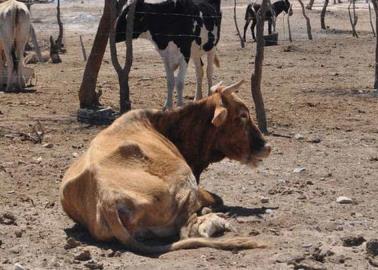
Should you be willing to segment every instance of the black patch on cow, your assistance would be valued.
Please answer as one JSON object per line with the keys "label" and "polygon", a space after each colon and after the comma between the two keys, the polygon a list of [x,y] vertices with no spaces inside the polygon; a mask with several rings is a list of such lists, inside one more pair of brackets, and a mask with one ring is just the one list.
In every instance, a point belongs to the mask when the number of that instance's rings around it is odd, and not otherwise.
{"label": "black patch on cow", "polygon": [[[215,47],[219,41],[221,20],[220,0],[176,0],[178,1],[169,0],[159,3],[154,4],[146,3],[142,0],[138,0],[135,14],[133,38],[137,38],[143,33],[148,32],[151,34],[152,40],[160,50],[165,50],[170,41],[174,42],[188,62],[190,58],[192,42],[195,41],[197,45],[201,46],[203,50],[208,51]],[[125,7],[118,19],[116,25],[116,42],[126,41],[127,15],[129,8]],[[208,40],[204,45],[200,35],[202,27],[208,32]],[[217,26],[217,34],[211,33]]]}

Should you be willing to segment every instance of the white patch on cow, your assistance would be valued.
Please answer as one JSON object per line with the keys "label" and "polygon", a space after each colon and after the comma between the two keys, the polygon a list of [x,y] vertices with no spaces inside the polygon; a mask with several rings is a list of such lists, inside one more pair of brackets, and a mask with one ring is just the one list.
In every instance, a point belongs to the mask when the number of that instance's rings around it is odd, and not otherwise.
{"label": "white patch on cow", "polygon": [[191,30],[195,33],[196,28],[198,24],[199,23],[195,20],[193,24],[193,29]]}

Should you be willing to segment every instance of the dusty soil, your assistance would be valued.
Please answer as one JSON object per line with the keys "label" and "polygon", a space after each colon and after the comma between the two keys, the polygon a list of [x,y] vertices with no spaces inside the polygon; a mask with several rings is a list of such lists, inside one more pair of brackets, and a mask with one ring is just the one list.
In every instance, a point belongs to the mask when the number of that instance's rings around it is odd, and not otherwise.
{"label": "dusty soil", "polygon": [[[283,30],[282,17],[277,21],[281,44],[265,49],[263,91],[271,135],[267,137],[274,149],[271,155],[261,167],[254,171],[228,160],[212,165],[203,176],[201,184],[222,196],[232,216],[232,222],[240,235],[249,235],[268,245],[267,249],[235,252],[221,251],[206,248],[173,252],[154,258],[135,255],[116,243],[103,244],[93,241],[84,229],[77,226],[61,211],[58,196],[58,190],[63,174],[75,157],[84,151],[92,138],[103,128],[78,123],[75,118],[78,107],[77,95],[84,67],[78,35],[82,35],[89,51],[102,9],[102,1],[64,1],[63,6],[63,18],[67,25],[65,42],[68,52],[62,56],[63,64],[40,64],[33,66],[37,74],[37,84],[27,93],[0,93],[0,218],[0,269],[14,269],[17,262],[27,269],[80,269],[102,267],[107,269],[373,269],[366,256],[365,244],[353,247],[344,247],[341,237],[362,235],[367,241],[377,236],[378,117],[378,97],[373,94],[374,40],[371,34],[366,6],[360,2],[358,30],[361,38],[352,38],[345,3],[328,13],[327,22],[331,29],[320,32],[319,6],[309,13],[313,23],[314,41],[307,41],[303,17],[296,5],[291,20],[294,43],[287,42],[287,26]],[[165,97],[165,76],[161,61],[149,42],[138,40],[135,44],[135,58],[131,78],[133,108],[161,108]],[[224,2],[224,17],[219,53],[222,67],[216,71],[216,79],[229,83],[241,79],[249,80],[254,60],[255,44],[250,42],[241,50],[234,28],[230,3]],[[104,93],[102,103],[118,109],[117,79],[107,54],[97,83]],[[52,4],[32,6],[33,18],[40,41],[46,40],[51,33],[56,35],[55,10]],[[42,143],[33,143],[18,134],[30,132],[39,120],[46,132]],[[186,95],[188,100],[193,97],[195,85],[194,71],[191,66],[186,83]],[[254,114],[249,85],[245,85],[239,93]],[[90,251],[92,262],[75,260],[75,256],[85,250]],[[347,196],[353,200],[353,204],[337,204],[336,199],[340,196]],[[78,241],[79,247],[65,249],[68,237]],[[243,23],[243,4],[238,8],[240,27]],[[269,198],[269,203],[261,203],[261,197]]]}

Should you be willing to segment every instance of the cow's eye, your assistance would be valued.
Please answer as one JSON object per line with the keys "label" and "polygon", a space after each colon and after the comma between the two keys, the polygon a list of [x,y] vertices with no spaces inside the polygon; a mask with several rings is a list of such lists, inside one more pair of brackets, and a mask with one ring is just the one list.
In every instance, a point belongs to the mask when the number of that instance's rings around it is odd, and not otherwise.
{"label": "cow's eye", "polygon": [[249,115],[247,114],[249,113],[243,112],[240,114],[240,118],[243,120],[244,120],[248,119]]}

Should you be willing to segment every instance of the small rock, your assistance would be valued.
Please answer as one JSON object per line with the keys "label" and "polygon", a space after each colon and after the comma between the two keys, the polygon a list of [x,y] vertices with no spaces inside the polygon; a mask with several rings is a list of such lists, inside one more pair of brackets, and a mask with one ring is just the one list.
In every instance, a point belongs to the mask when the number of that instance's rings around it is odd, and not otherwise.
{"label": "small rock", "polygon": [[15,234],[17,238],[21,238],[23,234],[23,230],[17,230],[16,229]]}
{"label": "small rock", "polygon": [[263,197],[262,196],[260,200],[261,202],[262,203],[269,203],[269,198]]}
{"label": "small rock", "polygon": [[310,180],[309,180],[305,182],[307,183],[305,184],[310,185],[314,185],[314,183]]}
{"label": "small rock", "polygon": [[20,252],[20,248],[18,247],[13,247],[9,249],[9,253],[10,252],[13,254],[19,254]]}
{"label": "small rock", "polygon": [[95,262],[96,261],[90,261],[84,264],[87,268],[92,269],[101,269],[99,270],[103,269],[103,264]]}
{"label": "small rock", "polygon": [[24,270],[25,268],[18,263],[17,262],[14,266],[15,268],[13,269],[18,270]]}
{"label": "small rock", "polygon": [[339,196],[336,200],[337,203],[342,204],[352,204],[353,202],[354,201],[350,198],[343,196]]}
{"label": "small rock", "polygon": [[321,142],[321,139],[319,138],[316,138],[312,139],[308,142],[312,143],[317,144]]}
{"label": "small rock", "polygon": [[363,236],[359,236],[361,235],[357,236],[350,236],[342,237],[341,239],[343,243],[343,246],[348,247],[359,246],[364,242],[366,241]]}
{"label": "small rock", "polygon": [[299,134],[295,134],[294,137],[296,140],[303,140],[304,138],[304,136],[303,135],[298,133]]}
{"label": "small rock", "polygon": [[371,265],[375,267],[378,267],[378,259],[377,259],[374,257],[368,257],[368,259],[367,257],[368,261],[370,264]]}
{"label": "small rock", "polygon": [[82,261],[87,261],[91,260],[91,255],[89,251],[88,250],[84,250],[74,257],[75,260]]}
{"label": "small rock", "polygon": [[372,239],[367,242],[366,247],[367,253],[374,256],[378,256],[378,239]]}
{"label": "small rock", "polygon": [[121,252],[117,250],[116,251],[114,250],[110,250],[110,251],[107,256],[110,257],[120,257],[121,256]]}
{"label": "small rock", "polygon": [[16,218],[12,213],[8,212],[5,213],[1,215],[0,216],[0,224],[7,225],[17,225],[16,222]]}
{"label": "small rock", "polygon": [[273,210],[271,209],[266,209],[265,212],[267,214],[273,214]]}
{"label": "small rock", "polygon": [[42,145],[44,148],[48,148],[49,149],[53,148],[53,144],[51,143],[46,143]]}
{"label": "small rock", "polygon": [[72,155],[75,159],[76,158],[80,155],[76,152],[73,152]]}
{"label": "small rock", "polygon": [[64,247],[66,250],[75,248],[79,246],[80,246],[80,242],[75,240],[76,239],[70,238],[68,238],[67,241],[66,245]]}
{"label": "small rock", "polygon": [[260,232],[254,229],[253,229],[249,232],[249,236],[256,236],[260,234]]}
{"label": "small rock", "polygon": [[298,167],[294,169],[293,172],[296,173],[300,173],[306,170],[304,167]]}

